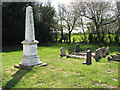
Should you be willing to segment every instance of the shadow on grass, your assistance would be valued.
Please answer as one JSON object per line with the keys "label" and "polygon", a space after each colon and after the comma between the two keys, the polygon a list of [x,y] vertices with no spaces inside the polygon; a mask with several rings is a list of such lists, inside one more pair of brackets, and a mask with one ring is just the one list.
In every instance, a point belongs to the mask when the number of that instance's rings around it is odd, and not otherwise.
{"label": "shadow on grass", "polygon": [[13,77],[10,81],[9,80],[4,88],[3,86],[3,90],[12,88],[13,87],[21,80],[23,76],[30,72],[32,70],[19,69],[14,75],[12,75]]}
{"label": "shadow on grass", "polygon": [[17,46],[2,46],[2,52],[13,52],[22,50],[23,46],[21,45]]}
{"label": "shadow on grass", "polygon": [[[81,51],[88,51],[86,50],[91,49],[93,52],[97,49],[103,47],[110,47],[110,52],[120,52],[120,45],[116,43],[110,43],[112,44],[108,43],[110,44],[106,43],[103,44],[102,42],[99,46],[99,43],[82,43],[78,42],[76,43],[72,43],[69,45],[69,43],[65,43],[56,42],[52,43],[42,43],[38,44],[38,47],[51,47],[58,48],[65,47],[66,50],[68,50],[69,46],[74,46],[72,47],[75,49],[76,48],[76,44],[78,43],[80,46]],[[2,52],[11,52],[23,50],[23,46],[21,45],[17,46],[3,46],[2,48]]]}

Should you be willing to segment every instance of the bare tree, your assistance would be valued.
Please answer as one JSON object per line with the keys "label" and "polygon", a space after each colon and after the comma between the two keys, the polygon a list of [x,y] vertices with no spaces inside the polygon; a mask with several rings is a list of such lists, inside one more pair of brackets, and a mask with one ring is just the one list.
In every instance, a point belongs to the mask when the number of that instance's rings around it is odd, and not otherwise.
{"label": "bare tree", "polygon": [[78,15],[78,16],[82,16],[88,18],[88,19],[93,21],[95,26],[96,31],[98,40],[100,41],[101,37],[99,31],[100,33],[100,28],[105,25],[110,24],[108,23],[114,22],[116,21],[116,17],[114,15],[114,11],[112,10],[112,6],[110,5],[113,5],[109,2],[81,2],[77,1],[77,3],[76,1],[74,5],[75,11]]}
{"label": "bare tree", "polygon": [[117,9],[118,21],[118,28],[117,33],[120,34],[120,1],[118,2],[116,2]]}
{"label": "bare tree", "polygon": [[83,29],[82,30],[82,31],[84,35],[84,42],[86,39],[85,30],[84,26],[83,17],[79,17],[77,21],[77,26]]}
{"label": "bare tree", "polygon": [[63,11],[61,7],[63,6],[63,4],[59,4],[58,7],[58,11],[57,16],[60,23],[60,25],[61,37],[59,41],[62,42],[63,36]]}
{"label": "bare tree", "polygon": [[75,23],[76,25],[77,18],[74,12],[73,13],[73,8],[69,6],[61,6],[62,9],[64,13],[63,16],[63,20],[65,21],[67,30],[68,30],[69,34],[69,45],[71,42],[71,34],[74,28],[75,28]]}

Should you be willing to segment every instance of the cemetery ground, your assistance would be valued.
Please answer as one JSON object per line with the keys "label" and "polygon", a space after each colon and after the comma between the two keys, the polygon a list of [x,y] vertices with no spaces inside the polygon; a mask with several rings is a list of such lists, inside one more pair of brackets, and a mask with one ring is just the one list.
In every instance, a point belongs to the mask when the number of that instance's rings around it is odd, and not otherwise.
{"label": "cemetery ground", "polygon": [[[86,60],[82,59],[72,58],[68,58],[64,57],[60,58],[60,49],[61,47],[65,47],[66,51],[67,54],[68,52],[68,48],[69,46],[73,46],[75,49],[75,44],[72,44],[70,45],[66,43],[59,44],[57,43],[53,43],[55,44],[42,45],[38,47],[38,54],[40,57],[40,61],[44,61],[43,62],[48,64],[47,66],[41,67],[35,66],[33,69],[29,70],[14,68],[14,65],[18,64],[21,62],[21,58],[23,54],[22,48],[22,44],[21,46],[13,46],[3,49],[2,56],[2,87],[5,88],[116,88],[120,87],[120,85],[118,85],[118,66],[119,62],[115,61],[108,61],[107,58],[101,58],[99,62],[96,62],[93,58],[92,61],[92,65],[89,65],[81,64]],[[90,48],[93,53],[99,46],[95,44],[90,44],[80,43],[80,46],[81,52],[86,51]],[[102,45],[110,48],[109,55],[105,57],[107,57],[110,55],[117,53],[120,53],[120,46],[114,45],[110,44],[112,45],[106,44],[108,45]]]}

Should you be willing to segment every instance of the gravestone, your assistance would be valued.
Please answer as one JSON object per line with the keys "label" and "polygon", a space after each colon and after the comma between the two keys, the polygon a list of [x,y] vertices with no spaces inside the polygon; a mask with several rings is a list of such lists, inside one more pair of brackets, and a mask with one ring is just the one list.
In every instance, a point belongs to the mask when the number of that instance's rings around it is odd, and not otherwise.
{"label": "gravestone", "polygon": [[106,50],[106,55],[110,54],[109,53],[109,47],[107,47]]}
{"label": "gravestone", "polygon": [[102,47],[102,57],[105,57],[106,55],[106,51],[105,47]]}
{"label": "gravestone", "polygon": [[74,52],[79,52],[80,51],[80,47],[79,44],[76,44],[76,51]]}
{"label": "gravestone", "polygon": [[95,60],[99,60],[101,57],[101,53],[102,55],[101,50],[100,48],[96,50],[95,53]]}
{"label": "gravestone", "polygon": [[102,49],[101,48],[97,48],[99,49],[99,54],[101,58],[102,56]]}
{"label": "gravestone", "polygon": [[99,49],[98,49],[96,50],[95,51],[95,60],[99,60]]}
{"label": "gravestone", "polygon": [[22,42],[21,42],[23,45],[23,53],[22,62],[18,65],[22,66],[26,66],[29,67],[37,65],[44,65],[42,64],[46,65],[48,65],[44,63],[39,60],[40,59],[38,55],[37,48],[37,43],[40,43],[36,40],[35,39],[34,24],[33,15],[33,11],[31,6],[28,6],[26,9],[26,14],[25,29],[25,40]]}
{"label": "gravestone", "polygon": [[86,65],[92,64],[91,57],[91,50],[88,50],[87,53],[87,57],[86,62],[83,62],[83,64],[88,64]]}
{"label": "gravestone", "polygon": [[87,53],[87,58],[86,63],[88,64],[92,64],[91,59],[91,50],[88,50]]}
{"label": "gravestone", "polygon": [[66,52],[64,47],[61,47],[60,51],[61,49],[61,56],[66,56]]}
{"label": "gravestone", "polygon": [[70,46],[68,50],[70,55],[72,52],[73,54],[73,50],[74,51],[72,46]]}

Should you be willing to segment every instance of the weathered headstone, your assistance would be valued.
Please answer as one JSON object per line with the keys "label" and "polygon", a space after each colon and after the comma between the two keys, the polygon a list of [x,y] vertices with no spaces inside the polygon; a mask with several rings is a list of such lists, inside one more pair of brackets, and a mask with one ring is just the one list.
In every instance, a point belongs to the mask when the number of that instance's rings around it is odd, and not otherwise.
{"label": "weathered headstone", "polygon": [[95,53],[95,60],[99,60],[101,57],[101,53],[102,55],[101,50],[100,48],[96,50]]}
{"label": "weathered headstone", "polygon": [[109,53],[109,47],[107,47],[106,50],[106,55],[110,54]]}
{"label": "weathered headstone", "polygon": [[61,47],[60,51],[61,49],[61,56],[66,56],[66,52],[64,47]]}
{"label": "weathered headstone", "polygon": [[99,49],[98,49],[96,50],[95,51],[95,60],[99,60]]}
{"label": "weathered headstone", "polygon": [[76,51],[74,52],[79,52],[80,51],[80,47],[79,44],[76,44]]}
{"label": "weathered headstone", "polygon": [[102,49],[101,48],[97,48],[99,49],[99,54],[101,58],[102,56]]}
{"label": "weathered headstone", "polygon": [[86,62],[83,62],[83,64],[88,64],[86,65],[92,64],[91,57],[91,50],[88,50],[87,53],[87,57]]}
{"label": "weathered headstone", "polygon": [[106,51],[105,47],[102,47],[102,57],[105,57],[106,55]]}
{"label": "weathered headstone", "polygon": [[26,15],[25,30],[25,40],[22,42],[21,42],[23,45],[23,53],[22,62],[18,65],[23,66],[24,66],[31,67],[29,66],[40,65],[44,63],[42,62],[40,62],[37,50],[37,43],[40,43],[36,40],[35,39],[34,24],[33,15],[33,11],[31,6],[28,6],[26,9]]}
{"label": "weathered headstone", "polygon": [[73,54],[73,50],[74,51],[72,46],[70,46],[68,50],[70,55],[72,52]]}
{"label": "weathered headstone", "polygon": [[108,61],[111,61],[112,60],[120,62],[120,54],[116,53],[117,54],[111,55],[108,57]]}

